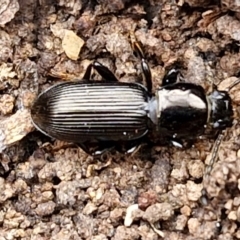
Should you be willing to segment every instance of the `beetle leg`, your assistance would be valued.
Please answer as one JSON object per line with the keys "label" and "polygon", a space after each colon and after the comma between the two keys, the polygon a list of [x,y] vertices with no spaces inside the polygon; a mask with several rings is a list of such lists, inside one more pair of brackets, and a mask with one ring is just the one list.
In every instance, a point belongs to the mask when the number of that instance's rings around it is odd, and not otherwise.
{"label": "beetle leg", "polygon": [[90,81],[92,69],[93,68],[92,64],[93,63],[89,64],[87,68],[83,77],[84,80]]}
{"label": "beetle leg", "polygon": [[183,146],[181,142],[180,141],[172,140],[171,139],[171,144],[172,142],[173,146],[180,148],[184,147]]}
{"label": "beetle leg", "polygon": [[91,148],[84,143],[77,143],[78,146],[88,154],[92,155],[92,153]]}
{"label": "beetle leg", "polygon": [[140,144],[141,142],[138,140],[134,140],[130,141],[123,142],[109,141],[104,141],[92,142],[78,143],[78,146],[82,148],[85,152],[91,155],[96,156],[103,154],[106,151],[110,151],[111,149],[115,149],[119,152],[122,153],[126,153],[126,154],[134,152],[135,148],[137,148]]}
{"label": "beetle leg", "polygon": [[164,77],[162,81],[162,86],[165,86],[173,84],[180,81],[184,81],[184,79],[180,72],[179,71],[179,70],[173,68],[173,69],[170,70]]}
{"label": "beetle leg", "polygon": [[122,153],[129,154],[132,156],[142,145],[143,141],[144,143],[143,139],[138,139],[134,140],[126,141],[115,143],[115,148],[118,152]]}
{"label": "beetle leg", "polygon": [[102,65],[102,64],[97,61],[95,61],[88,66],[84,75],[83,78],[85,80],[91,81],[91,77],[92,69],[95,69],[104,80],[112,82],[117,82],[118,80],[114,74],[106,67]]}
{"label": "beetle leg", "polygon": [[100,141],[96,142],[92,142],[78,143],[78,146],[84,150],[87,153],[94,156],[100,155],[106,151],[108,151],[114,148],[115,146],[115,142],[111,141],[105,141],[103,142]]}
{"label": "beetle leg", "polygon": [[134,41],[132,44],[132,46],[133,50],[136,54],[141,60],[141,65],[143,78],[147,85],[148,92],[151,93],[152,93],[152,77],[150,69],[148,64],[145,58],[144,59],[144,55],[143,51],[138,42]]}
{"label": "beetle leg", "polygon": [[183,139],[175,138],[171,138],[169,139],[170,143],[171,144],[175,147],[183,149],[187,149],[191,148],[194,144],[195,140],[194,142],[194,139]]}
{"label": "beetle leg", "polygon": [[143,57],[141,60],[141,66],[142,68],[144,81],[147,83],[147,88],[149,93],[152,93],[152,79],[151,72],[149,68],[149,66],[147,62]]}

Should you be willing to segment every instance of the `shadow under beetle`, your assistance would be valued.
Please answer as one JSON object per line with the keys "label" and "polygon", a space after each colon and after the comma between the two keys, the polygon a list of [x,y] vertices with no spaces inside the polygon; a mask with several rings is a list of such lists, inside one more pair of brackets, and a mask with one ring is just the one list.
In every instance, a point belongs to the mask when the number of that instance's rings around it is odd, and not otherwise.
{"label": "shadow under beetle", "polygon": [[[119,82],[112,72],[107,68],[96,61],[89,65],[82,80],[61,83],[53,86],[40,94],[34,103],[31,110],[32,121],[36,128],[46,135],[60,140],[77,143],[85,151],[90,154],[100,154],[106,149],[116,148],[116,150],[130,152],[137,146],[145,142],[154,142],[162,144],[171,143],[176,146],[180,147],[186,142],[190,142],[206,132],[215,132],[231,126],[233,119],[233,113],[231,99],[227,91],[219,91],[215,86],[210,94],[206,94],[204,90],[201,86],[185,82],[177,70],[172,69],[164,78],[162,85],[154,94],[152,91],[152,83],[151,72],[139,46],[135,43],[134,47],[141,58],[141,65],[146,84],[146,86],[136,83],[127,83]],[[103,79],[102,81],[95,81],[90,79],[92,70],[93,68],[100,74]]]}

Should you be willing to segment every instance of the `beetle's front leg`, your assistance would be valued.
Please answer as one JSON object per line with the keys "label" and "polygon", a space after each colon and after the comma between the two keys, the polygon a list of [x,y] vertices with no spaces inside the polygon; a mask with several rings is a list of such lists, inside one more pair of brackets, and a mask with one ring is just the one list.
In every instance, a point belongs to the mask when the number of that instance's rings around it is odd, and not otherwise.
{"label": "beetle's front leg", "polygon": [[90,78],[91,80],[92,69],[95,69],[104,80],[111,82],[117,82],[118,80],[114,74],[106,67],[102,65],[102,64],[97,61],[92,62],[87,68],[85,73],[83,77],[83,79],[91,82]]}

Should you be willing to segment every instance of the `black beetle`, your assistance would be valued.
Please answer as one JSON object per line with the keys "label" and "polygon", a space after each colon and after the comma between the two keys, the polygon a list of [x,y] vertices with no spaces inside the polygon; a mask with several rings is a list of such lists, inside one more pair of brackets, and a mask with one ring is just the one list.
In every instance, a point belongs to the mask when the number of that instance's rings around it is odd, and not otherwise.
{"label": "black beetle", "polygon": [[[49,136],[60,140],[72,142],[79,144],[86,152],[93,154],[101,153],[103,150],[115,147],[118,151],[126,151],[130,152],[136,146],[146,141],[163,143],[170,142],[177,146],[181,147],[184,141],[190,141],[205,133],[206,129],[215,130],[224,129],[232,125],[233,117],[233,113],[230,95],[225,91],[220,91],[215,87],[211,93],[207,95],[201,86],[185,82],[177,70],[172,70],[164,77],[162,86],[155,93],[152,93],[152,82],[150,70],[137,44],[136,48],[141,58],[141,64],[147,87],[137,83],[127,83],[119,82],[112,72],[107,68],[96,61],[89,65],[82,80],[60,83],[49,88],[38,96],[31,109],[31,114],[33,123],[38,130]],[[96,81],[90,80],[91,72],[93,68],[103,77],[104,81]]]}

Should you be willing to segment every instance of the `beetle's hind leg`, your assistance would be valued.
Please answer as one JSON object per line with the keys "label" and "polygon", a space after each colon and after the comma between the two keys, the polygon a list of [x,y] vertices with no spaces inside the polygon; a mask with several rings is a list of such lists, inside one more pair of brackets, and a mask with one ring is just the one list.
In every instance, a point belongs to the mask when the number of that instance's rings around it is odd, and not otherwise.
{"label": "beetle's hind leg", "polygon": [[117,82],[118,80],[114,74],[106,67],[97,61],[92,62],[87,68],[85,73],[83,77],[84,80],[91,81],[90,78],[91,80],[92,69],[95,69],[104,80],[111,82]]}

